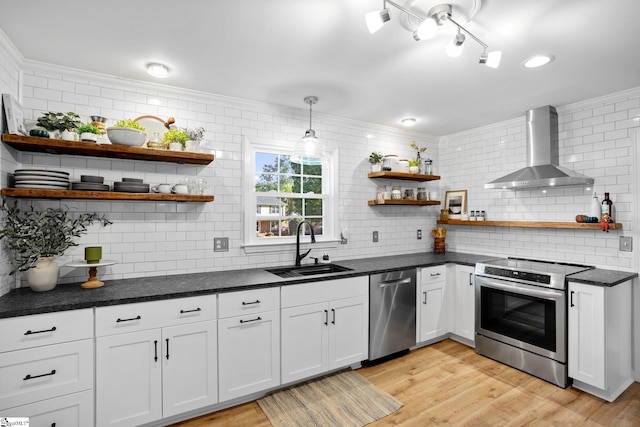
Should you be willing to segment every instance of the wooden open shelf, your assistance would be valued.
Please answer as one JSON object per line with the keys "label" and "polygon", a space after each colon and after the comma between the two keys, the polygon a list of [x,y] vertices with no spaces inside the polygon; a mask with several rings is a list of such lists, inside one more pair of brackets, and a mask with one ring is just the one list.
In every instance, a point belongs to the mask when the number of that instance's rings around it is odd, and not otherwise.
{"label": "wooden open shelf", "polygon": [[2,141],[8,145],[20,151],[39,152],[53,154],[63,154],[124,159],[153,161],[185,164],[208,165],[215,159],[213,154],[182,151],[161,150],[112,144],[98,144],[90,142],[69,141],[65,140],[9,134],[2,134]]}
{"label": "wooden open shelf", "polygon": [[20,188],[3,188],[1,192],[3,197],[27,198],[50,199],[78,199],[101,200],[145,201],[185,202],[214,202],[214,195],[186,195],[170,194],[148,193],[133,193],[121,192],[99,191],[59,190],[32,189]]}
{"label": "wooden open shelf", "polygon": [[[523,221],[486,221],[438,220],[436,224],[452,225],[490,227],[510,227],[533,228],[567,229],[601,230],[600,223],[557,222]],[[609,230],[622,230],[622,223],[609,223]]]}
{"label": "wooden open shelf", "polygon": [[425,181],[440,180],[441,177],[436,175],[413,174],[409,173],[388,171],[381,171],[379,172],[370,172],[368,175],[369,178],[380,178],[389,179],[404,180],[424,182]]}
{"label": "wooden open shelf", "polygon": [[377,200],[369,200],[368,203],[369,206],[386,205],[408,205],[421,206],[440,205],[441,203],[440,201],[424,200],[411,200],[391,199],[387,199],[381,200],[375,199]]}

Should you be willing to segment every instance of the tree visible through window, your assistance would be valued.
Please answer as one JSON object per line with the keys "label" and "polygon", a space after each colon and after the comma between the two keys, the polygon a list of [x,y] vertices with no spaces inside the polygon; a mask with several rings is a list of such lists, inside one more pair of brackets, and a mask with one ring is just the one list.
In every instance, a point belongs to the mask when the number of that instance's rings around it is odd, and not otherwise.
{"label": "tree visible through window", "polygon": [[[298,223],[306,218],[312,225],[315,233],[319,237],[323,234],[324,212],[325,204],[323,192],[323,170],[321,165],[303,165],[291,162],[289,155],[255,151],[255,160],[256,231],[258,238],[267,238],[291,236],[295,236]],[[306,226],[304,234],[310,234]]]}

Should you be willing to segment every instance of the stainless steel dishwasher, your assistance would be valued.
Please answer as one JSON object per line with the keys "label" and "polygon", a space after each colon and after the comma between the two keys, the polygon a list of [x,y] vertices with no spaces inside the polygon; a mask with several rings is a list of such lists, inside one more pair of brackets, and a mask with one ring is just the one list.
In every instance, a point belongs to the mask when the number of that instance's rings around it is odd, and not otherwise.
{"label": "stainless steel dishwasher", "polygon": [[369,340],[369,360],[374,360],[409,348],[416,344],[416,269],[407,269],[380,274],[370,275]]}

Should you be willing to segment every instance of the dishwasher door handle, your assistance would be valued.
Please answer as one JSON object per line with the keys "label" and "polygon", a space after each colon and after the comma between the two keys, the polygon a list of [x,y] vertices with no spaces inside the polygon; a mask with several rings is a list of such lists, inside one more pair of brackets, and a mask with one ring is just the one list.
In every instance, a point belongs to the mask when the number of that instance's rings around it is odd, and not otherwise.
{"label": "dishwasher door handle", "polygon": [[405,279],[396,280],[392,281],[382,282],[379,285],[380,288],[384,288],[394,286],[407,284],[411,284],[413,279],[409,278],[405,278]]}

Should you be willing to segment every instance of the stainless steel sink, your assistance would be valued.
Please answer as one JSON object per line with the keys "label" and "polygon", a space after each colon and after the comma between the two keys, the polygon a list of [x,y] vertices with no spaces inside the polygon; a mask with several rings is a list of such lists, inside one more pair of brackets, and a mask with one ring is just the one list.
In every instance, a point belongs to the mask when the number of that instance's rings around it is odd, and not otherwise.
{"label": "stainless steel sink", "polygon": [[267,269],[267,271],[283,278],[300,277],[334,273],[352,271],[352,269],[335,264],[311,264],[311,265],[288,267],[284,267],[271,269]]}

